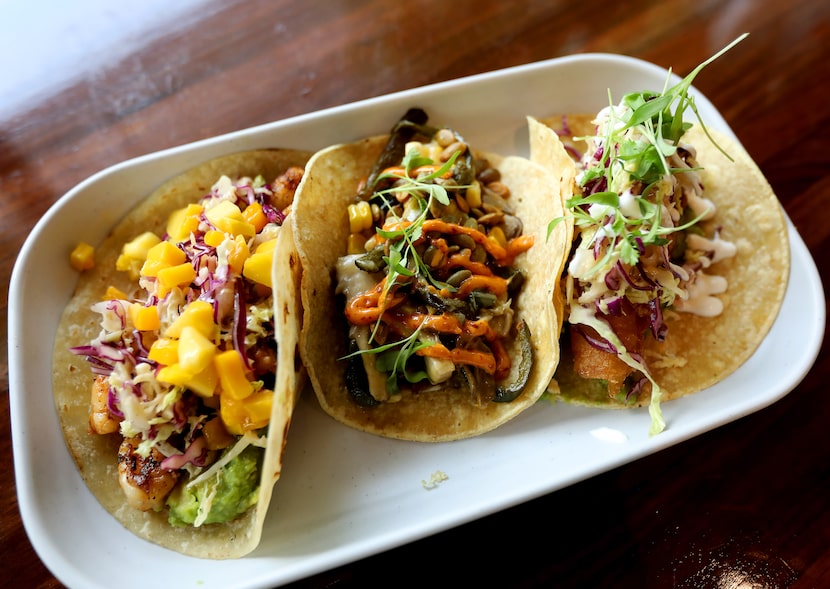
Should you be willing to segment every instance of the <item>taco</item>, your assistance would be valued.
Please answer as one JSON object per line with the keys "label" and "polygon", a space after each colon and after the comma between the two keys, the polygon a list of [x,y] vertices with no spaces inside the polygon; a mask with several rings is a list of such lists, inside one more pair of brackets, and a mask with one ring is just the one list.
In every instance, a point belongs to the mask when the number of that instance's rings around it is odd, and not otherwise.
{"label": "taco", "polygon": [[768,333],[781,307],[789,276],[789,243],[784,213],[768,182],[741,145],[722,132],[683,120],[683,109],[695,107],[687,89],[699,68],[678,84],[660,93],[633,93],[596,114],[570,114],[545,120],[553,131],[543,140],[557,142],[561,135],[577,166],[575,197],[568,202],[564,224],[574,226],[574,239],[563,277],[562,291],[565,301],[562,358],[550,387],[552,395],[570,402],[608,407],[649,406],[654,434],[666,427],[659,403],[699,391],[724,379],[750,357]]}
{"label": "taco", "polygon": [[545,390],[558,359],[557,315],[551,302],[567,244],[564,232],[558,229],[546,240],[547,215],[562,215],[558,178],[528,159],[475,152],[455,130],[428,125],[425,111],[411,108],[389,134],[321,150],[309,163],[292,218],[303,274],[301,290],[305,311],[300,351],[321,407],[333,418],[356,429],[386,437],[427,442],[449,441],[484,433],[510,420],[535,402]]}
{"label": "taco", "polygon": [[65,440],[86,484],[106,510],[137,536],[187,555],[216,559],[241,557],[257,546],[274,484],[281,474],[282,455],[303,372],[295,363],[300,321],[298,263],[286,217],[310,153],[285,150],[262,150],[235,154],[209,161],[164,184],[124,217],[97,249],[95,267],[82,275],[60,321],[54,348],[53,379],[54,396]]}

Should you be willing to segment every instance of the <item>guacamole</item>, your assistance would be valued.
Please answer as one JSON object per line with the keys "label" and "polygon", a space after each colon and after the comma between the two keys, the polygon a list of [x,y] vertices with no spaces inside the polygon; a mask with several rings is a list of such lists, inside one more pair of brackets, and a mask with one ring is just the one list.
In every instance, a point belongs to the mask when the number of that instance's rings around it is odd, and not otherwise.
{"label": "guacamole", "polygon": [[171,525],[180,526],[230,522],[257,502],[259,487],[259,466],[263,453],[263,449],[249,446],[219,470],[216,475],[194,485],[181,484],[168,498],[167,504],[170,509],[168,521]]}

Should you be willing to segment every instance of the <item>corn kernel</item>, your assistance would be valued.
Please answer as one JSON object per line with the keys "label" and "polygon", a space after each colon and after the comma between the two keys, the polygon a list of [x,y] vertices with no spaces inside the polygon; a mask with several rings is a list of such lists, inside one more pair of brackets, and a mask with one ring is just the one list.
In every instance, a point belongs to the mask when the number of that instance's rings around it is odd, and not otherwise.
{"label": "corn kernel", "polygon": [[465,198],[470,208],[477,208],[482,205],[481,190],[481,186],[478,180],[474,180],[468,187],[465,194]]}
{"label": "corn kernel", "polygon": [[273,287],[272,274],[273,257],[274,253],[273,250],[262,253],[257,251],[246,260],[244,264],[242,274],[248,279],[271,288]]}
{"label": "corn kernel", "polygon": [[238,351],[232,349],[220,353],[214,356],[214,365],[218,373],[223,397],[226,395],[238,400],[242,400],[253,393],[253,384],[246,378],[244,362],[242,357]]}
{"label": "corn kernel", "polygon": [[183,369],[195,374],[202,372],[211,362],[216,352],[216,348],[215,344],[194,327],[187,325],[182,328],[182,332],[178,344],[178,362]]}
{"label": "corn kernel", "polygon": [[410,141],[405,144],[405,149],[404,153],[408,154],[413,151],[416,151],[418,155],[424,157],[428,157],[428,149],[422,142],[416,141]]}
{"label": "corn kernel", "polygon": [[503,247],[507,247],[507,240],[505,235],[503,231],[500,227],[496,226],[489,230],[488,234],[490,238],[495,240],[497,243]]}
{"label": "corn kernel", "polygon": [[366,240],[365,236],[361,233],[353,233],[349,235],[347,246],[347,254],[361,254],[365,253],[365,248]]}
{"label": "corn kernel", "polygon": [[213,305],[206,301],[197,300],[190,303],[178,318],[165,330],[164,337],[173,338],[180,338],[184,326],[192,326],[209,339],[214,340],[218,328],[214,322],[214,314]]}
{"label": "corn kernel", "polygon": [[371,206],[367,201],[362,201],[348,205],[348,213],[350,229],[350,233],[358,233],[371,227],[373,220]]}
{"label": "corn kernel", "polygon": [[179,342],[175,339],[161,337],[155,340],[151,346],[148,354],[148,358],[164,366],[169,366],[178,363],[178,348]]}
{"label": "corn kernel", "polygon": [[264,228],[268,221],[262,207],[258,202],[254,202],[246,207],[242,212],[243,220],[244,220],[254,226],[256,232],[259,233]]}
{"label": "corn kernel", "polygon": [[434,162],[440,162],[442,158],[444,147],[436,143],[431,143],[425,146],[426,156]]}
{"label": "corn kernel", "polygon": [[81,272],[92,269],[95,264],[95,260],[94,256],[95,252],[94,247],[84,242],[79,242],[70,254],[70,265],[76,270]]}
{"label": "corn kernel", "polygon": [[141,331],[154,331],[160,328],[160,319],[157,306],[145,306],[139,303],[132,303],[129,309],[132,322],[135,328]]}

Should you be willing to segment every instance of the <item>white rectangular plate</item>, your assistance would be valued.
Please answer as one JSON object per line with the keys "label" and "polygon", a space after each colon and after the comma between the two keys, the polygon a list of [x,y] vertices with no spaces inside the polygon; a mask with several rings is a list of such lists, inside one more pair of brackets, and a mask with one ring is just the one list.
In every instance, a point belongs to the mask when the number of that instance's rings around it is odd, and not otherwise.
{"label": "white rectangular plate", "polygon": [[[668,72],[652,64],[617,55],[583,54],[494,72],[368,100],[233,133],[128,161],[93,176],[62,197],[37,224],[19,255],[11,281],[9,311],[10,390],[14,460],[22,520],[34,546],[47,567],[66,585],[92,588],[118,586],[146,589],[162,579],[167,586],[210,588],[274,587],[433,534],[569,485],[677,443],[769,405],[793,389],[812,366],[823,338],[825,317],[823,290],[811,255],[789,220],[792,260],[790,283],[782,310],[768,338],[742,368],[713,388],[663,406],[669,428],[658,436],[648,437],[649,418],[645,410],[605,411],[541,403],[498,430],[473,439],[433,446],[383,439],[350,430],[323,415],[312,395],[306,395],[297,409],[289,437],[282,478],[276,486],[261,545],[251,556],[235,561],[206,561],[185,557],[140,540],[121,528],[98,504],[83,483],[65,447],[52,400],[50,371],[52,343],[58,320],[78,278],[67,264],[67,253],[80,239],[97,243],[123,214],[163,181],[204,160],[235,151],[267,147],[314,149],[387,131],[409,106],[423,106],[435,121],[453,126],[474,146],[507,154],[527,154],[525,115],[543,117],[560,112],[597,110],[608,103],[608,88],[616,100],[629,91],[662,89]],[[706,98],[694,91],[698,108],[708,125],[730,132],[724,120]],[[449,477],[429,491],[423,483],[439,470]]]}

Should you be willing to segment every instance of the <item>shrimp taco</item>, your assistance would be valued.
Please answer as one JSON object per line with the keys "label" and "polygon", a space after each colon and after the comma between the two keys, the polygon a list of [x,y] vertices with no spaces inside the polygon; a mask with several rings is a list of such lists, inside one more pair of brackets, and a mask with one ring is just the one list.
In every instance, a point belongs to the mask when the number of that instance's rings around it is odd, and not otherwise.
{"label": "shrimp taco", "polygon": [[[753,354],[772,326],[783,301],[788,280],[790,259],[787,228],[782,208],[766,179],[739,143],[717,130],[683,120],[684,109],[696,110],[687,88],[704,63],[678,84],[659,93],[633,93],[596,114],[571,114],[546,121],[564,140],[577,163],[575,195],[568,203],[564,224],[574,225],[574,240],[563,278],[565,313],[561,360],[551,385],[552,395],[570,402],[610,407],[649,406],[654,434],[666,427],[659,403],[699,391],[725,379]],[[559,142],[552,130],[544,140]]]}
{"label": "shrimp taco", "polygon": [[96,250],[96,267],[81,275],[77,288],[62,316],[54,348],[53,393],[67,444],[87,485],[106,510],[133,533],[149,541],[191,556],[216,559],[240,557],[257,547],[275,481],[280,477],[282,455],[303,369],[295,367],[300,322],[298,261],[286,217],[310,153],[285,150],[259,150],[217,158],[167,182],[125,216]]}
{"label": "shrimp taco", "polygon": [[538,399],[552,376],[558,358],[557,315],[552,301],[568,240],[562,227],[546,239],[548,215],[562,215],[558,177],[528,159],[477,152],[453,129],[429,125],[425,111],[411,108],[389,134],[322,150],[309,162],[293,215],[297,248],[303,268],[301,292],[305,311],[300,350],[321,407],[336,420],[363,431],[398,439],[433,442],[465,438],[489,431],[519,414]]}

